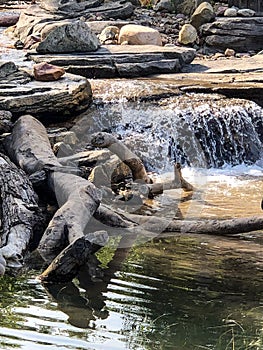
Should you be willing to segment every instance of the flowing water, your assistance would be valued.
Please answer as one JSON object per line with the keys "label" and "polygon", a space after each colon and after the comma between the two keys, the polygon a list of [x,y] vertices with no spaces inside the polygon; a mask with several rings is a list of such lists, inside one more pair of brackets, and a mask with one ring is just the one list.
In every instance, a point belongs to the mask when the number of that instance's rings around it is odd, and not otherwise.
{"label": "flowing water", "polygon": [[[131,248],[116,249],[118,242],[114,241],[98,255],[99,261],[95,280],[90,280],[84,268],[72,283],[44,287],[36,280],[39,270],[30,271],[19,278],[4,276],[0,281],[0,349],[42,350],[91,349],[193,350],[197,349],[230,350],[263,349],[263,279],[262,230],[234,237],[177,234],[172,237],[166,236],[140,241],[130,242]],[[113,132],[142,157],[150,171],[154,172],[157,179],[171,177],[172,163],[179,160],[184,166],[183,176],[197,188],[191,197],[180,190],[171,190],[159,197],[159,204],[148,202],[149,210],[170,217],[175,205],[179,207],[184,218],[226,218],[261,215],[260,205],[263,191],[262,170],[262,109],[250,101],[224,99],[222,96],[190,95],[171,97],[171,88],[164,84],[139,81],[123,83],[112,81],[106,93],[98,90],[95,95],[95,102],[88,112],[76,119],[73,128],[82,143],[88,142],[90,133],[101,130]],[[160,100],[147,102],[146,94],[153,95],[156,87],[167,97]],[[124,90],[134,91],[134,96],[138,96],[143,91],[144,97],[139,102],[125,97]]]}

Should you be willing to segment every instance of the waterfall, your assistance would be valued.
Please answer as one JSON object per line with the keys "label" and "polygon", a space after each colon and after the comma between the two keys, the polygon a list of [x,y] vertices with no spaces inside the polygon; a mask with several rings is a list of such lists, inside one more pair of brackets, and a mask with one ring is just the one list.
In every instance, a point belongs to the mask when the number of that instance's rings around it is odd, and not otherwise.
{"label": "waterfall", "polygon": [[263,109],[253,102],[239,99],[228,99],[218,95],[194,94],[183,95],[150,102],[130,102],[123,99],[118,102],[99,104],[84,117],[85,121],[80,128],[83,132],[83,125],[88,126],[89,133],[100,130],[111,132],[124,141],[138,156],[142,158],[149,170],[160,171],[165,171],[169,169],[174,161],[190,166],[207,168],[212,167],[219,168],[225,165],[252,164],[261,158],[263,137]]}

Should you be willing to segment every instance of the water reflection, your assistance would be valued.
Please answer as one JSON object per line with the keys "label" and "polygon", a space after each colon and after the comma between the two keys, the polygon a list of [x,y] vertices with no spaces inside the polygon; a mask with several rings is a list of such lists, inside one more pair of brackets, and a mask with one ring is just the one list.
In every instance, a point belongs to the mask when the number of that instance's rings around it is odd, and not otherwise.
{"label": "water reflection", "polygon": [[261,244],[245,239],[224,239],[206,236],[179,236],[167,237],[136,246],[132,249],[117,249],[112,260],[108,262],[107,268],[97,275],[95,280],[88,267],[84,268],[73,283],[46,286],[49,296],[44,291],[43,287],[32,280],[23,279],[19,282],[6,277],[1,280],[2,293],[1,308],[2,312],[9,308],[11,318],[3,314],[0,323],[1,348],[10,349],[14,346],[24,349],[148,349],[220,349],[262,349],[262,294],[263,260]]}

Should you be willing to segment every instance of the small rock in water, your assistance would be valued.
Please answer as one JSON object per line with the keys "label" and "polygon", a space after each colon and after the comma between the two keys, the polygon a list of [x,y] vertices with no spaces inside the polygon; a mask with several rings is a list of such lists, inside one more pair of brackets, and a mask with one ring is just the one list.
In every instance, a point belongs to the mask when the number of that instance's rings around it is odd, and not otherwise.
{"label": "small rock in water", "polygon": [[53,81],[57,80],[65,74],[65,70],[63,68],[49,64],[45,62],[41,62],[41,63],[34,65],[33,68],[34,78],[39,81]]}

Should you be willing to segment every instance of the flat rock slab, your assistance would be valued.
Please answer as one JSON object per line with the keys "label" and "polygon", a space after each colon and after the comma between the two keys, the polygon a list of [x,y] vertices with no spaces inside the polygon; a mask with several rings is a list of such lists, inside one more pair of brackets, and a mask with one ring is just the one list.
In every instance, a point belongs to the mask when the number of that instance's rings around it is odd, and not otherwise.
{"label": "flat rock slab", "polygon": [[194,60],[193,64],[184,67],[184,73],[178,74],[158,75],[158,79],[168,82],[178,89],[185,92],[194,92],[217,93],[222,94],[228,97],[242,98],[251,100],[263,107],[263,55],[258,54],[250,58],[235,58],[218,60],[214,61],[210,60]]}
{"label": "flat rock slab", "polygon": [[217,61],[195,59],[192,64],[184,67],[183,73],[171,74],[162,74],[153,76],[149,78],[140,78],[124,82],[120,79],[102,80],[98,79],[91,82],[94,99],[111,101],[118,100],[120,97],[129,100],[153,100],[165,97],[176,96],[191,92],[213,94],[220,94],[229,97],[247,99],[254,101],[258,104],[263,107],[263,55],[257,55],[250,58],[242,59],[235,58],[231,59],[215,60]]}
{"label": "flat rock slab", "polygon": [[0,109],[10,111],[13,115],[18,116],[22,114],[31,114],[38,117],[58,116],[62,117],[85,110],[91,104],[92,94],[90,84],[85,78],[79,76],[75,76],[71,74],[65,74],[60,80],[49,82],[43,82],[32,80],[20,84],[19,81],[10,79],[9,81],[6,79],[0,81]]}
{"label": "flat rock slab", "polygon": [[29,58],[38,63],[44,61],[56,65],[64,67],[66,72],[81,75],[87,78],[97,78],[132,77],[145,76],[155,74],[163,74],[180,72],[183,66],[192,62],[195,56],[195,50],[187,48],[177,47],[164,47],[149,45],[105,45],[95,52],[72,54],[63,54],[41,55],[34,53],[29,53]]}

